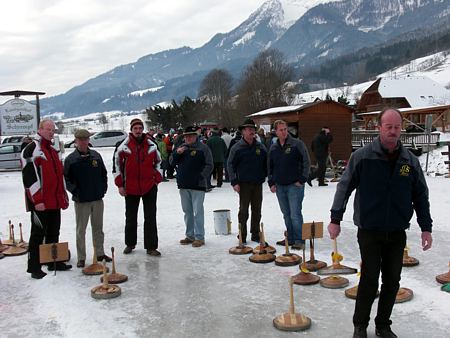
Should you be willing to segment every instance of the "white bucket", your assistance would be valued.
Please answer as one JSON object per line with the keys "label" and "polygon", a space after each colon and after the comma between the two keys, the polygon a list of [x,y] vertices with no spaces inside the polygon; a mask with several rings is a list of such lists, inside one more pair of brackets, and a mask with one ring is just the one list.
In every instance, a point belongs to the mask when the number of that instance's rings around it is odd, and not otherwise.
{"label": "white bucket", "polygon": [[215,210],[213,211],[214,217],[214,226],[216,235],[227,235],[231,233],[231,223],[230,210],[228,209],[222,209],[220,210]]}

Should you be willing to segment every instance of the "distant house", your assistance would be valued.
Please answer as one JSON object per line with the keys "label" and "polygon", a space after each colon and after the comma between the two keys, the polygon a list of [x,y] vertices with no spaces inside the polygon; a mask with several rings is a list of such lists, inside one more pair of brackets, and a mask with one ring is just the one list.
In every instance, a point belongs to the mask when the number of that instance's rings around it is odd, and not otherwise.
{"label": "distant house", "polygon": [[364,113],[375,111],[379,111],[386,107],[403,108],[418,108],[441,105],[450,104],[450,91],[445,88],[436,82],[426,77],[419,77],[408,76],[404,77],[385,77],[377,79],[362,95],[358,103],[357,112]]}
{"label": "distant house", "polygon": [[289,131],[303,140],[308,148],[311,156],[314,162],[314,157],[311,151],[311,142],[315,135],[320,131],[323,126],[330,127],[334,140],[331,146],[332,157],[334,160],[347,159],[350,157],[352,150],[352,115],[354,110],[350,107],[332,100],[324,100],[316,99],[316,101],[295,106],[277,107],[268,109],[249,115],[255,122],[255,123],[268,130],[273,126],[273,122],[279,119],[286,121],[288,125]]}

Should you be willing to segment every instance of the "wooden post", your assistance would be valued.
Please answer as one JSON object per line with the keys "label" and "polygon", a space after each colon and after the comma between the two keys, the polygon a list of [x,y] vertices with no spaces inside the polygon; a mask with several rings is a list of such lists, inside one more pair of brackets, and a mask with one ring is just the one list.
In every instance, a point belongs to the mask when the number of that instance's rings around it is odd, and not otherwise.
{"label": "wooden post", "polygon": [[447,155],[449,158],[449,160],[443,162],[448,165],[449,169],[449,172],[447,176],[446,177],[446,178],[450,178],[450,144],[446,145],[448,146],[448,151],[444,152],[441,152],[442,155]]}

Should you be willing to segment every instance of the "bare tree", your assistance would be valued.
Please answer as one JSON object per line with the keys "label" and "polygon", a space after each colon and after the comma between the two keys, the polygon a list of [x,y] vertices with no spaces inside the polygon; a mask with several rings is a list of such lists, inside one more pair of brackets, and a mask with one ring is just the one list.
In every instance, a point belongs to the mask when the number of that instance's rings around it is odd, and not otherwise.
{"label": "bare tree", "polygon": [[284,85],[293,78],[293,67],[286,63],[283,54],[279,51],[275,49],[270,49],[261,52],[245,70],[240,81],[238,88],[238,108],[248,114],[252,113],[275,106],[286,105],[287,91],[290,86]]}

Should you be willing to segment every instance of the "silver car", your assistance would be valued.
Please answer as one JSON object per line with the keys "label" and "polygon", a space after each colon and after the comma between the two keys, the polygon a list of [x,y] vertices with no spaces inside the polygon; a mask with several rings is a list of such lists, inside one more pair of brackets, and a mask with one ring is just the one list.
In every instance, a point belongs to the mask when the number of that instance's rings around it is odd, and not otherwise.
{"label": "silver car", "polygon": [[20,159],[21,155],[21,143],[7,143],[0,145],[0,169],[21,169],[21,163]]}
{"label": "silver car", "polygon": [[90,145],[92,145],[92,147],[113,147],[117,145],[118,143],[123,141],[128,135],[126,132],[118,130],[108,130],[110,131],[105,131],[99,132],[90,137]]}

